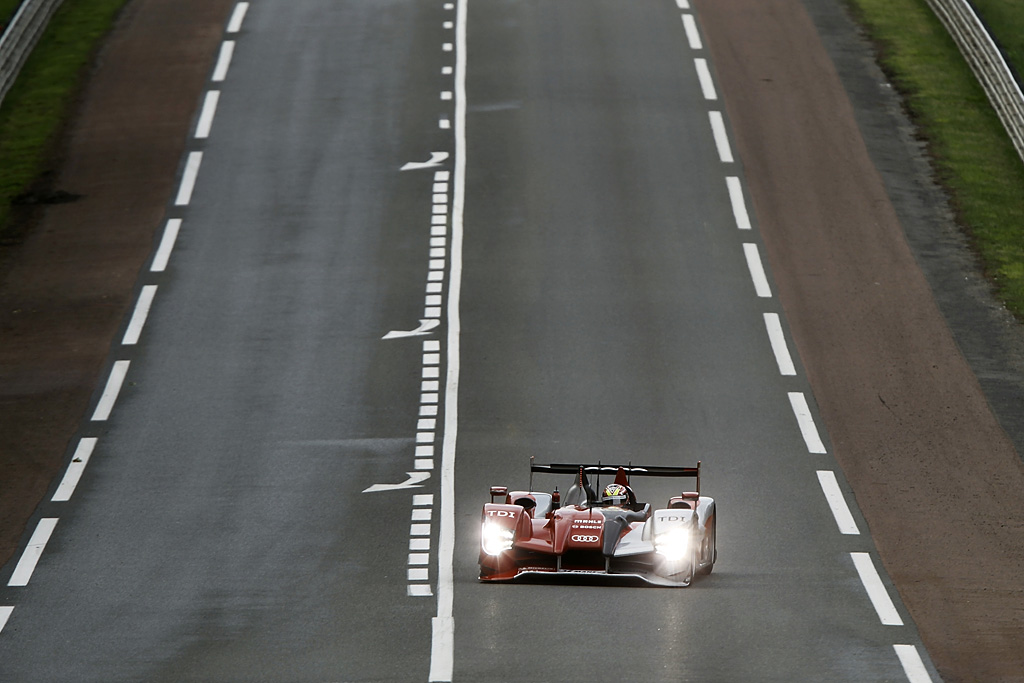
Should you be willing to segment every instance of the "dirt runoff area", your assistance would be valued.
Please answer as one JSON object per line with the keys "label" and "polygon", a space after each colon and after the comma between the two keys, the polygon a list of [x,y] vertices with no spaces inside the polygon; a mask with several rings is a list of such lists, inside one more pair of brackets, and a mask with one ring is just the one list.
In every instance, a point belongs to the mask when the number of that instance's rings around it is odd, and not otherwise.
{"label": "dirt runoff area", "polygon": [[0,255],[0,565],[10,560],[33,512],[60,471],[98,383],[105,359],[132,299],[138,275],[151,251],[175,182],[190,124],[233,2],[229,0],[131,0],[122,11],[114,31],[99,54],[53,170],[48,191],[80,195],[76,201],[44,207],[25,217],[35,223],[23,244],[5,247]]}
{"label": "dirt runoff area", "polygon": [[[878,133],[900,143],[892,131],[861,131],[848,90],[820,36],[839,30],[835,13],[819,12],[825,2],[792,0],[701,0],[697,6],[779,294],[839,462],[865,516],[884,565],[917,624],[933,661],[946,681],[1024,681],[1024,466],[1010,439],[998,423],[973,372],[957,344],[910,247],[900,219],[864,139]],[[927,210],[904,221],[929,221]]]}

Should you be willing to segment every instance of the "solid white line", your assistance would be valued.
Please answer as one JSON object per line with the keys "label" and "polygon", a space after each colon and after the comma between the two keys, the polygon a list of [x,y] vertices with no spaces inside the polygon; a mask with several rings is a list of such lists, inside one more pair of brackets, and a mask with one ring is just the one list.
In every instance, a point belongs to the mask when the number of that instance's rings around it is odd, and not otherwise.
{"label": "solid white line", "polygon": [[138,342],[140,335],[148,316],[157,289],[157,285],[145,285],[141,291],[131,318],[122,341],[122,345],[133,345]]}
{"label": "solid white line", "polygon": [[781,374],[785,376],[792,376],[796,375],[796,371],[786,343],[779,316],[777,313],[765,313],[764,318],[769,339]]}
{"label": "solid white line", "polygon": [[220,90],[210,90],[206,94],[200,116],[197,126],[195,136],[198,139],[204,139],[209,136],[219,100]]}
{"label": "solid white line", "polygon": [[182,222],[181,218],[173,218],[168,220],[159,246],[151,267],[151,272],[163,272],[167,265],[181,226]]}
{"label": "solid white line", "polygon": [[12,587],[27,586],[46,545],[57,523],[58,518],[41,518],[7,585]]}
{"label": "solid white line", "polygon": [[894,649],[903,667],[905,673],[910,683],[931,683],[932,680],[915,645],[898,644],[894,644]]}
{"label": "solid white line", "polygon": [[184,206],[189,205],[202,160],[202,152],[196,151],[192,151],[189,155],[175,202],[176,206]]}
{"label": "solid white line", "polygon": [[227,33],[236,33],[240,31],[243,20],[249,8],[249,2],[239,2],[235,7],[227,28]]}
{"label": "solid white line", "polygon": [[848,535],[859,535],[859,530],[843,495],[833,471],[817,471],[818,480],[841,533]]}
{"label": "solid white line", "polygon": [[66,502],[70,499],[76,488],[92,454],[98,439],[94,437],[84,437],[80,441],[63,478],[51,500],[55,502]]}
{"label": "solid white line", "polygon": [[13,611],[14,607],[12,606],[0,606],[0,631],[1,633],[9,619]]}
{"label": "solid white line", "polygon": [[739,178],[734,176],[728,176],[726,180],[733,212],[738,229],[745,230],[751,230],[751,225],[743,194],[741,183]]}
{"label": "solid white line", "polygon": [[757,296],[763,298],[771,298],[771,292],[759,254],[757,245],[752,243],[744,243],[743,246],[746,259],[752,280],[754,284]]}
{"label": "solid white line", "polygon": [[456,45],[454,87],[455,100],[454,115],[455,152],[452,209],[450,267],[448,298],[447,371],[444,409],[445,413],[440,470],[440,491],[437,599],[437,616],[432,619],[431,661],[428,681],[447,682],[452,681],[454,662],[453,574],[455,526],[455,464],[458,420],[458,395],[460,372],[460,305],[466,170],[466,59],[467,51],[466,32],[468,0],[459,0],[456,9]]}
{"label": "solid white line", "polygon": [[222,44],[212,78],[212,82],[221,82],[225,80],[232,58],[235,46],[235,41],[231,40],[225,40]]}
{"label": "solid white line", "polygon": [[864,552],[852,552],[850,554],[871,601],[883,625],[889,625],[902,626],[903,622],[882,582],[880,577],[869,554]]}
{"label": "solid white line", "polygon": [[695,65],[703,95],[706,100],[712,101],[717,100],[717,95],[706,59],[702,58],[695,58]]}
{"label": "solid white line", "polygon": [[109,418],[112,409],[117,399],[129,367],[130,361],[126,360],[120,360],[115,362],[112,368],[106,385],[91,419],[94,421],[104,421]]}
{"label": "solid white line", "polygon": [[820,438],[804,394],[800,392],[790,392],[788,396],[804,440],[810,453],[823,454],[827,452]]}
{"label": "solid white line", "polygon": [[681,15],[690,48],[696,50],[702,49],[702,44],[694,17],[690,14]]}
{"label": "solid white line", "polygon": [[720,159],[724,163],[732,163],[734,160],[726,131],[722,113],[718,111],[710,111],[709,117],[717,149]]}

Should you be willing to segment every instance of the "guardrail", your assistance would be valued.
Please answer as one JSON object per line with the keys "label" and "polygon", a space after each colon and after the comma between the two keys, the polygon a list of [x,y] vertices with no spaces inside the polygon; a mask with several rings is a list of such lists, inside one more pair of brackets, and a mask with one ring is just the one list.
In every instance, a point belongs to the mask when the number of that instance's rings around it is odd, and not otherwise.
{"label": "guardrail", "polygon": [[0,105],[15,81],[22,66],[45,29],[52,15],[61,4],[63,0],[23,0],[16,13],[0,38]]}
{"label": "guardrail", "polygon": [[937,15],[953,38],[987,95],[1009,135],[1020,157],[1024,162],[1024,95],[998,48],[968,0],[927,0],[933,11]]}

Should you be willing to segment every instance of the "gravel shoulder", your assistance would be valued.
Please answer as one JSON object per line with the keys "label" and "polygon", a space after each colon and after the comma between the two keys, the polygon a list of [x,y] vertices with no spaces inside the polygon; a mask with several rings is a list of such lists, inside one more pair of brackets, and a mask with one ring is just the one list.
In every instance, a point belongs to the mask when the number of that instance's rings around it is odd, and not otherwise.
{"label": "gravel shoulder", "polygon": [[[946,201],[930,182],[930,171],[895,100],[873,62],[869,48],[835,2],[817,0],[715,0],[698,6],[779,294],[839,462],[865,516],[883,561],[945,681],[1023,681],[1024,593],[1019,581],[1024,562],[1024,465],[991,406],[1008,417],[1006,429],[1018,436],[1020,392],[1015,326],[992,303],[943,207]],[[993,393],[986,397],[978,376]],[[964,354],[977,364],[977,376]]]}

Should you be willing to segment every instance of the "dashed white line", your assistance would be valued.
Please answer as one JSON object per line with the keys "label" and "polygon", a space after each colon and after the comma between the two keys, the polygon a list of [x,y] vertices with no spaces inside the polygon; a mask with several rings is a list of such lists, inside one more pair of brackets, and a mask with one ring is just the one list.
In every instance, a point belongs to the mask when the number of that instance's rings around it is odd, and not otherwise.
{"label": "dashed white line", "polygon": [[840,531],[843,535],[859,535],[859,530],[843,495],[833,471],[817,471],[817,476],[822,489]]}
{"label": "dashed white line", "polygon": [[729,193],[731,206],[738,229],[745,230],[751,230],[751,224],[743,195],[741,183],[739,178],[735,176],[728,176],[726,180]]}
{"label": "dashed white line", "polygon": [[690,48],[696,50],[700,50],[703,48],[695,20],[693,14],[682,14],[682,20]]}
{"label": "dashed white line", "polygon": [[226,30],[229,33],[236,33],[240,31],[244,19],[249,8],[249,2],[239,2],[235,7]]}
{"label": "dashed white line", "polygon": [[717,94],[706,59],[702,58],[695,58],[695,65],[703,95],[706,100],[713,101],[717,100]]}
{"label": "dashed white line", "polygon": [[722,113],[718,111],[710,111],[709,117],[716,146],[720,159],[724,163],[732,163],[734,160],[728,138]]}
{"label": "dashed white line", "polygon": [[0,633],[6,625],[14,609],[14,606],[0,606]]}
{"label": "dashed white line", "polygon": [[105,387],[92,417],[92,421],[104,421],[108,419],[121,389],[130,364],[129,360],[118,360],[113,365]]}
{"label": "dashed white line", "polygon": [[178,206],[187,206],[190,202],[200,168],[203,154],[199,151],[192,151],[188,156],[178,193],[174,203]]}
{"label": "dashed white line", "polygon": [[805,395],[800,392],[789,392],[788,396],[802,435],[809,452],[813,454],[823,454],[827,452],[820,437],[812,416]]}
{"label": "dashed white line", "polygon": [[690,6],[688,0],[676,0],[676,3],[679,9],[686,10],[690,9]]}
{"label": "dashed white line", "polygon": [[771,346],[781,375],[788,376],[795,376],[796,372],[785,338],[781,325],[780,316],[776,313],[764,313],[764,319]]}
{"label": "dashed white line", "polygon": [[206,93],[200,116],[197,125],[195,135],[196,139],[205,139],[209,136],[219,100],[220,94],[220,90],[211,90]]}
{"label": "dashed white line", "polygon": [[771,292],[770,288],[759,253],[757,245],[752,243],[744,243],[743,246],[745,256],[750,274],[755,287],[755,291],[758,297],[765,298],[771,298]]}
{"label": "dashed white line", "polygon": [[883,625],[902,626],[903,622],[882,582],[880,577],[869,554],[864,552],[852,552],[850,554],[858,573],[872,603]]}
{"label": "dashed white line", "polygon": [[58,518],[41,518],[7,585],[12,587],[27,586],[45,547],[58,521]]}
{"label": "dashed white line", "polygon": [[894,644],[894,649],[900,661],[906,675],[910,683],[931,683],[932,680],[915,645],[901,644]]}
{"label": "dashed white line", "polygon": [[53,502],[65,502],[69,501],[75,490],[94,450],[98,440],[94,437],[85,437],[80,440],[75,452],[62,480],[51,500]]}
{"label": "dashed white line", "polygon": [[168,264],[170,256],[177,238],[182,222],[181,218],[173,218],[168,220],[160,243],[152,264],[150,268],[151,272],[163,272]]}
{"label": "dashed white line", "polygon": [[230,65],[235,47],[235,41],[231,40],[226,40],[222,43],[212,78],[212,82],[220,82],[224,81],[227,75]]}
{"label": "dashed white line", "polygon": [[157,285],[145,285],[141,290],[132,316],[130,320],[122,341],[122,345],[133,345],[137,343],[148,316],[154,298],[157,290]]}

